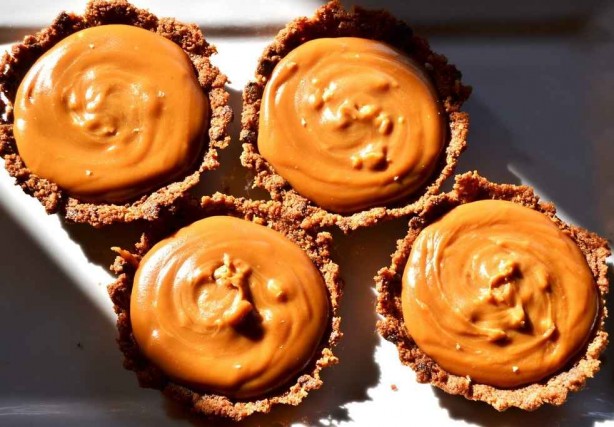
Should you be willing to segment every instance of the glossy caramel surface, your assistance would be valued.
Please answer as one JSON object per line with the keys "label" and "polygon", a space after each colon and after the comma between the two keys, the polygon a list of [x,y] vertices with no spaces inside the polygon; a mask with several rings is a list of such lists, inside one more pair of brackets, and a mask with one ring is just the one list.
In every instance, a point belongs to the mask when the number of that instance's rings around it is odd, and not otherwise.
{"label": "glossy caramel surface", "polygon": [[312,359],[325,331],[329,314],[328,296],[321,274],[303,250],[280,233],[266,227],[236,218],[223,216],[208,218],[195,222],[154,246],[143,259],[136,274],[131,299],[131,320],[135,338],[144,354],[170,377],[180,383],[238,398],[247,398],[262,395],[286,383]]}
{"label": "glossy caramel surface", "polygon": [[208,100],[197,80],[193,65],[184,51],[170,40],[144,29],[125,25],[105,25],[82,30],[62,40],[37,60],[21,83],[16,96],[14,112],[14,135],[21,157],[32,172],[57,184],[71,195],[84,201],[105,202],[123,202],[161,186],[184,173],[195,164],[204,142],[209,116]]}
{"label": "glossy caramel surface", "polygon": [[542,213],[507,201],[486,200],[460,205],[423,230],[414,243],[403,276],[402,307],[406,328],[419,347],[446,370],[457,375],[466,376],[477,382],[505,388],[514,387],[538,381],[561,369],[587,342],[598,311],[598,295],[592,274],[582,253],[575,243]]}
{"label": "glossy caramel surface", "polygon": [[296,191],[322,207],[335,212],[347,213],[392,202],[411,194],[422,186],[433,172],[444,145],[446,120],[442,116],[436,92],[424,70],[413,60],[381,42],[365,39],[348,37],[315,39],[305,43],[292,51],[278,63],[264,91],[260,113],[258,147],[261,154]]}

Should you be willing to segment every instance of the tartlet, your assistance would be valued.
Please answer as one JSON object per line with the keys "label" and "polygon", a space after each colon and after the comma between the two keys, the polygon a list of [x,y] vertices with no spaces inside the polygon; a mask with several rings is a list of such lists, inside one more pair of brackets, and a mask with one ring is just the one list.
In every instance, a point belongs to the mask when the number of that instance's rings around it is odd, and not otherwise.
{"label": "tartlet", "polygon": [[[313,17],[296,19],[279,32],[272,44],[267,47],[259,60],[254,81],[247,85],[243,93],[243,103],[241,140],[243,144],[242,164],[255,173],[254,186],[266,189],[274,199],[283,201],[298,217],[304,217],[303,226],[314,224],[325,226],[336,225],[346,232],[360,227],[373,225],[381,220],[395,218],[415,212],[419,209],[427,196],[437,193],[444,180],[452,174],[458,158],[466,146],[466,138],[469,122],[468,114],[459,110],[471,92],[471,88],[462,84],[460,72],[443,56],[433,52],[425,39],[414,35],[408,26],[384,11],[370,11],[357,7],[348,12],[335,0],[317,10]],[[441,104],[441,110],[447,121],[444,151],[439,155],[433,175],[411,195],[383,206],[375,206],[351,213],[337,213],[324,209],[297,192],[260,153],[258,145],[260,110],[263,94],[277,64],[294,49],[314,39],[352,37],[382,42],[421,65],[431,81]]]}
{"label": "tartlet", "polygon": [[[448,393],[461,395],[468,399],[482,401],[501,411],[514,406],[525,410],[534,410],[546,403],[556,405],[564,403],[570,391],[580,390],[588,378],[592,377],[599,369],[600,364],[599,357],[608,343],[608,335],[604,328],[607,312],[605,299],[608,291],[607,268],[604,260],[611,254],[606,240],[582,228],[564,223],[555,215],[556,209],[552,204],[541,202],[531,187],[506,184],[493,184],[473,171],[456,177],[456,182],[451,192],[432,197],[425,205],[420,214],[409,221],[409,233],[399,242],[390,267],[382,268],[375,277],[378,294],[377,311],[382,317],[378,322],[378,331],[383,337],[396,345],[402,363],[411,367],[416,373],[418,382],[430,383]],[[471,202],[490,199],[509,201],[542,213],[576,244],[585,259],[594,279],[598,301],[597,316],[587,343],[562,369],[537,382],[521,386],[500,388],[472,381],[470,377],[455,375],[446,371],[432,358],[419,348],[405,327],[401,300],[402,286],[401,276],[406,265],[413,245],[422,230],[456,207]]]}
{"label": "tartlet", "polygon": [[[24,191],[38,199],[48,213],[60,213],[69,221],[88,224],[97,227],[116,222],[129,222],[137,220],[152,220],[158,217],[162,211],[171,209],[176,200],[184,198],[188,190],[199,182],[201,174],[218,166],[218,150],[226,147],[230,140],[227,131],[233,114],[228,104],[229,95],[224,88],[227,81],[226,76],[210,63],[209,57],[216,52],[216,48],[208,43],[196,25],[181,23],[172,18],[158,18],[146,10],[137,8],[124,0],[96,1],[89,2],[83,15],[62,12],[50,26],[33,35],[25,37],[22,43],[15,45],[10,52],[4,55],[1,64],[3,71],[0,75],[0,91],[6,104],[6,112],[0,125],[0,155],[4,158],[6,169]],[[18,151],[13,132],[13,104],[20,83],[35,61],[56,44],[72,34],[84,29],[109,24],[122,24],[141,28],[162,36],[180,47],[188,56],[199,84],[208,99],[210,111],[203,148],[198,156],[199,160],[184,174],[143,195],[132,198],[126,202],[89,202],[71,196],[57,184],[38,176],[28,169]]]}
{"label": "tartlet", "polygon": [[[339,328],[340,321],[338,301],[341,295],[342,284],[338,266],[330,259],[331,235],[325,232],[315,233],[297,228],[292,220],[285,215],[286,209],[278,202],[251,201],[218,193],[202,198],[201,204],[193,203],[163,221],[154,223],[150,231],[146,232],[132,250],[113,248],[119,255],[111,268],[119,277],[108,289],[118,317],[117,324],[119,332],[118,344],[125,357],[124,367],[135,372],[141,386],[159,389],[167,396],[182,403],[193,411],[212,418],[226,418],[238,421],[254,413],[267,413],[277,404],[298,405],[310,391],[320,388],[322,384],[320,376],[321,370],[339,362],[332,350],[342,335]],[[145,356],[137,343],[133,332],[130,314],[131,295],[136,272],[142,259],[155,244],[179,229],[198,220],[220,215],[235,217],[268,227],[282,234],[305,252],[322,276],[329,300],[329,314],[324,335],[310,362],[289,382],[261,396],[246,398],[230,398],[222,394],[204,391],[173,381]]]}

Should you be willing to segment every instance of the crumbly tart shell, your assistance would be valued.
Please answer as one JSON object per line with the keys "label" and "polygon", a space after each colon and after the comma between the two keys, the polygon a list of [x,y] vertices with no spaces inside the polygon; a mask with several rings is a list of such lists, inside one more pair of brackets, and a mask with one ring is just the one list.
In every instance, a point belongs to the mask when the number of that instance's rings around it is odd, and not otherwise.
{"label": "crumbly tart shell", "polygon": [[[202,173],[218,168],[218,150],[229,145],[228,127],[234,114],[228,104],[229,95],[224,88],[228,78],[211,64],[209,57],[217,52],[215,48],[206,41],[198,26],[179,22],[172,18],[159,18],[143,9],[139,9],[124,0],[95,0],[87,4],[84,15],[62,12],[50,26],[33,35],[27,36],[2,57],[0,64],[0,98],[5,97],[2,103],[6,105],[6,112],[0,120],[0,154],[4,159],[6,169],[24,191],[37,198],[49,214],[60,213],[69,221],[89,224],[96,227],[119,222],[131,222],[137,220],[155,220],[163,211],[171,209],[177,200],[185,198],[189,189],[199,182]],[[209,140],[201,154],[202,158],[182,179],[166,185],[127,204],[88,203],[70,196],[55,183],[36,175],[29,170],[20,156],[14,139],[12,106],[20,83],[35,61],[62,39],[85,28],[109,24],[124,24],[136,26],[156,33],[176,43],[187,53],[192,63],[200,85],[208,96],[211,110],[208,134]]]}
{"label": "crumbly tart shell", "polygon": [[[322,370],[339,362],[332,349],[341,337],[339,310],[339,300],[343,289],[338,266],[331,259],[332,236],[327,232],[316,233],[298,228],[292,219],[288,218],[281,203],[273,201],[253,201],[217,193],[203,198],[200,205],[194,202],[163,219],[152,224],[150,230],[143,234],[133,250],[113,248],[119,254],[111,268],[118,277],[108,288],[118,318],[119,346],[125,357],[124,367],[135,372],[141,386],[158,389],[171,399],[178,401],[195,412],[210,418],[223,418],[239,421],[255,413],[267,413],[276,405],[297,405],[313,390],[319,389],[323,383],[320,375]],[[267,226],[283,234],[304,250],[321,273],[328,291],[331,309],[326,332],[312,360],[297,376],[294,383],[285,385],[261,398],[253,400],[236,400],[222,395],[202,393],[172,381],[143,355],[133,336],[130,318],[130,300],[135,272],[143,256],[158,242],[180,228],[202,218],[214,215],[229,215]]]}
{"label": "crumbly tart shell", "polygon": [[[465,148],[469,122],[468,114],[459,110],[470,94],[471,88],[461,83],[461,73],[442,55],[434,53],[426,40],[413,34],[411,28],[385,11],[371,11],[356,7],[349,11],[345,10],[338,1],[331,1],[316,11],[312,18],[299,18],[288,24],[265,50],[259,60],[254,80],[245,87],[243,94],[243,104],[241,140],[243,144],[242,164],[255,173],[254,186],[266,189],[274,199],[281,200],[300,216],[304,217],[303,226],[310,227],[313,223],[322,226],[337,226],[345,232],[359,228],[373,225],[382,220],[397,218],[419,211],[427,196],[436,194],[445,180],[452,175],[459,156]],[[284,178],[277,174],[272,166],[260,154],[257,148],[260,105],[265,86],[278,62],[299,45],[311,40],[326,37],[359,37],[381,41],[398,49],[424,65],[436,88],[449,124],[448,140],[433,177],[409,199],[387,206],[375,207],[349,215],[343,215],[327,211],[297,193]]]}
{"label": "crumbly tart shell", "polygon": [[[604,328],[607,315],[606,298],[608,291],[607,266],[605,262],[610,253],[606,240],[582,228],[567,224],[556,217],[556,208],[550,203],[540,202],[531,187],[506,184],[493,184],[473,171],[457,176],[453,191],[430,198],[419,215],[410,220],[408,233],[404,239],[398,241],[397,251],[392,255],[392,266],[381,269],[375,277],[376,287],[378,292],[377,311],[382,317],[377,326],[379,334],[397,346],[401,362],[411,367],[416,373],[418,382],[430,383],[448,393],[461,395],[470,400],[484,401],[500,411],[513,407],[531,411],[545,404],[562,405],[571,391],[577,391],[583,388],[587,378],[593,377],[600,367],[599,357],[608,344],[608,335]],[[593,274],[599,295],[599,307],[598,318],[585,349],[564,370],[537,383],[513,389],[501,389],[489,385],[474,383],[468,378],[448,373],[420,349],[408,334],[404,326],[401,304],[402,275],[413,243],[421,231],[428,225],[458,205],[484,199],[507,200],[541,212],[547,216],[566,234],[574,240],[584,255]]]}

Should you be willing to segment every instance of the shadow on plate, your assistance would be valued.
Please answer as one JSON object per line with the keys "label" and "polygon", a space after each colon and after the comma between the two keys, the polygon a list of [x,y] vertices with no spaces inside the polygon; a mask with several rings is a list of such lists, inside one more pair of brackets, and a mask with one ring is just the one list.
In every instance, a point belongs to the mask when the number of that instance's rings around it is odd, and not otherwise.
{"label": "shadow on plate", "polygon": [[[509,169],[508,165],[514,165],[526,161],[526,156],[514,146],[512,135],[497,118],[479,98],[479,90],[474,88],[474,92],[462,109],[470,114],[470,121],[467,148],[460,158],[455,171],[456,175],[475,170],[483,176],[496,183],[503,183],[520,184],[519,178]],[[452,188],[454,180],[447,180],[445,187],[446,191]]]}
{"label": "shadow on plate", "polygon": [[[0,333],[4,343],[0,357],[0,375],[1,380],[0,400],[11,399],[26,402],[45,402],[50,403],[125,396],[136,389],[129,375],[115,375],[121,368],[121,355],[115,342],[116,332],[114,324],[80,291],[78,286],[47,254],[0,206],[0,220],[4,245],[0,245],[0,275],[2,286],[2,297],[0,301]],[[9,419],[3,416],[0,424],[12,425]],[[17,414],[24,416],[36,414],[37,407],[32,408],[33,413]]]}
{"label": "shadow on plate", "polygon": [[110,249],[114,246],[132,250],[147,226],[146,222],[135,222],[127,224],[113,224],[100,229],[94,228],[87,224],[77,224],[68,222],[61,217],[61,222],[62,226],[73,241],[79,244],[85,255],[90,262],[102,267],[107,271],[117,255],[117,254]]}
{"label": "shadow on plate", "polygon": [[462,2],[447,0],[422,4],[418,8],[414,3],[395,0],[343,0],[342,3],[349,7],[356,4],[369,9],[386,9],[398,18],[406,21],[419,35],[466,37],[531,37],[575,34],[582,30],[599,9],[600,0],[589,0],[582,2],[575,2],[571,0],[549,0],[538,2],[527,0],[517,0],[513,5],[496,2],[485,2],[481,0],[466,0]]}
{"label": "shadow on plate", "polygon": [[240,158],[242,151],[242,146],[239,139],[241,128],[242,96],[242,92],[231,88],[227,88],[230,96],[229,104],[234,113],[234,119],[229,128],[229,134],[231,138],[230,145],[225,149],[221,151],[219,156],[220,168],[202,175],[201,181],[191,192],[194,196],[199,197],[206,195],[210,195],[218,191],[235,196],[250,198],[256,200],[265,200],[270,198],[266,191],[259,189],[252,189],[252,184],[253,180],[251,172],[241,165]]}

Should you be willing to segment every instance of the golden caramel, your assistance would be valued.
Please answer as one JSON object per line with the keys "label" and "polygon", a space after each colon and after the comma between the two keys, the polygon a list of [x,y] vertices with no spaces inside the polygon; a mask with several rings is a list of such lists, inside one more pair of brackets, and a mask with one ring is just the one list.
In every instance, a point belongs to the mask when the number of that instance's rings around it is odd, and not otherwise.
{"label": "golden caramel", "polygon": [[131,299],[130,312],[134,336],[144,354],[170,377],[178,382],[199,389],[238,398],[247,398],[262,395],[288,382],[313,358],[325,331],[329,314],[328,296],[322,276],[306,254],[295,244],[279,233],[266,227],[232,217],[210,217],[191,224],[154,246],[142,260],[135,276]]}
{"label": "golden caramel", "polygon": [[436,92],[424,70],[411,59],[381,42],[357,38],[323,38],[309,41],[294,49],[278,63],[264,91],[260,113],[258,147],[261,154],[296,191],[326,209],[344,213],[389,203],[410,195],[422,186],[432,174],[443,149],[446,131]]}
{"label": "golden caramel", "polygon": [[15,123],[14,134],[20,156],[32,172],[57,184],[71,195],[85,201],[122,202],[143,194],[172,180],[193,166],[203,145],[209,114],[208,100],[197,80],[193,65],[184,51],[173,42],[147,30],[127,25],[106,25],[82,30],[64,39],[38,59],[26,75],[17,92],[14,108]]}
{"label": "golden caramel", "polygon": [[563,368],[588,341],[598,310],[598,295],[592,274],[582,253],[575,243],[548,218],[539,212],[507,201],[485,200],[458,206],[422,231],[414,243],[403,276],[402,307],[405,326],[418,346],[448,372],[469,377],[476,382],[504,388],[515,387],[539,381]]}

